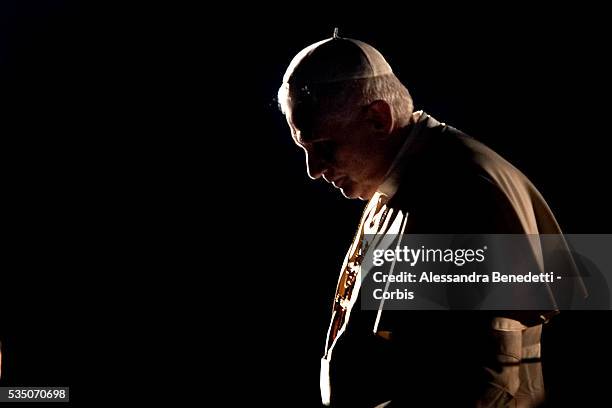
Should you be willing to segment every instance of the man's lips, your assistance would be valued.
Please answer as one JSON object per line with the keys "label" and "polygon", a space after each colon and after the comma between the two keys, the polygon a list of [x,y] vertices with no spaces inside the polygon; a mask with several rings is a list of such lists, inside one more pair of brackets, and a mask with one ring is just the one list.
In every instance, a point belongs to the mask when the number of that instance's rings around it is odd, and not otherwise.
{"label": "man's lips", "polygon": [[344,181],[346,177],[341,177],[331,181],[331,183],[332,185],[337,188],[341,188]]}

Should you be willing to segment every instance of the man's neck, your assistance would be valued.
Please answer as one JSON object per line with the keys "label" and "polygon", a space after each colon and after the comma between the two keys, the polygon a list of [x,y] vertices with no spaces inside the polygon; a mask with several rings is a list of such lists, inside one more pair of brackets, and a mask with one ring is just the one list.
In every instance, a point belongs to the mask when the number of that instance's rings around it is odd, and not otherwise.
{"label": "man's neck", "polygon": [[417,111],[412,114],[408,123],[395,129],[391,134],[389,138],[389,148],[387,149],[386,160],[386,172],[388,172],[396,157],[420,118],[423,112],[421,111]]}
{"label": "man's neck", "polygon": [[391,177],[400,155],[408,142],[408,139],[413,131],[417,123],[420,119],[423,113],[422,111],[417,111],[412,114],[409,122],[405,125],[397,129],[391,134],[389,148],[386,157],[386,170],[385,175],[381,181],[378,191],[380,191],[384,194],[390,194],[392,195],[397,187],[397,180]]}

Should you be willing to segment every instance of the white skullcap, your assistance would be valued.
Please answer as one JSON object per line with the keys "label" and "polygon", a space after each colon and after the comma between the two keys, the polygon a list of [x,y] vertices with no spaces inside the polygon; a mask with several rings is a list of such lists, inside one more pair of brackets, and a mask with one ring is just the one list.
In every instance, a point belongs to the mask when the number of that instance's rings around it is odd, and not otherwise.
{"label": "white skullcap", "polygon": [[292,86],[304,86],[349,80],[375,77],[383,75],[392,74],[392,69],[380,52],[368,44],[354,39],[337,37],[337,29],[333,37],[313,44],[305,48],[294,57],[284,75],[283,82]]}

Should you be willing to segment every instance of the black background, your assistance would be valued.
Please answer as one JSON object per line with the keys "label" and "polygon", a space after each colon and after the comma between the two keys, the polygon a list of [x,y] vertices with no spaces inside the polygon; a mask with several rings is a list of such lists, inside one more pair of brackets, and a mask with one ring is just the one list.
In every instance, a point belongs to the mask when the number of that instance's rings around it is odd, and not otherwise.
{"label": "black background", "polygon": [[[0,13],[0,76],[7,263],[2,272],[3,385],[71,385],[75,398],[100,378],[109,383],[154,377],[158,381],[191,380],[208,385],[216,379],[233,384],[240,393],[218,393],[229,402],[244,396],[277,406],[318,406],[318,367],[337,275],[364,204],[345,200],[328,186],[307,179],[301,151],[294,146],[274,98],[287,63],[304,46],[330,36],[336,25],[342,35],[360,39],[379,48],[414,97],[415,106],[487,143],[522,170],[539,187],[566,233],[610,233],[608,128],[610,83],[607,56],[610,33],[602,14],[592,9],[505,9],[455,10],[388,9],[337,18],[313,7],[315,14],[279,9],[276,16],[262,17],[264,5],[249,9],[238,6],[229,14],[158,5],[116,6],[41,1],[3,4]],[[609,313],[562,313],[544,335],[545,380],[556,402],[570,396],[591,402],[605,397],[605,378],[594,370],[609,367]]]}

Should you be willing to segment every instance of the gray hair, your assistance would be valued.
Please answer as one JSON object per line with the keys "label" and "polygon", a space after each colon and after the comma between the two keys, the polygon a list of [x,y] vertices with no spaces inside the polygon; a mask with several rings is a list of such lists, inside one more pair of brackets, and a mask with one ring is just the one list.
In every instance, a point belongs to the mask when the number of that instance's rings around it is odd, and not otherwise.
{"label": "gray hair", "polygon": [[389,104],[392,110],[393,118],[398,127],[405,126],[410,120],[413,110],[413,102],[409,92],[394,74],[390,74],[375,77],[307,86],[299,88],[283,82],[278,92],[279,108],[285,115],[288,107],[307,100],[315,111],[327,119],[339,120],[348,122],[353,118],[359,107],[366,106],[377,100],[384,100]]}

